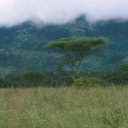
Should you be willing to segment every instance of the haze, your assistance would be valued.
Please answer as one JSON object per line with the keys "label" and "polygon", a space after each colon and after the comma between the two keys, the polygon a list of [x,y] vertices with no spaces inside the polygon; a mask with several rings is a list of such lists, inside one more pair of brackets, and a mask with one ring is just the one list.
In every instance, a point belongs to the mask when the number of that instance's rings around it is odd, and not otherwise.
{"label": "haze", "polygon": [[96,22],[102,20],[119,19],[123,21],[128,19],[128,0],[0,0],[0,26],[11,26],[20,24],[24,22],[29,21],[33,22],[37,24],[64,24],[72,21],[76,18],[82,15],[86,16],[87,20],[90,22]]}

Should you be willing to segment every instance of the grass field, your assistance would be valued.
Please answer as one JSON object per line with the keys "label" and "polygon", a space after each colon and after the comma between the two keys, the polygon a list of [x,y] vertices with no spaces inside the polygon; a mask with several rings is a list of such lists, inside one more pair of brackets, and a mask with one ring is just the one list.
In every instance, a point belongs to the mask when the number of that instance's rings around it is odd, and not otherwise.
{"label": "grass field", "polygon": [[0,89],[0,128],[128,128],[128,87],[110,87],[104,88],[100,87],[83,89],[62,87],[64,88],[46,88],[14,89]]}

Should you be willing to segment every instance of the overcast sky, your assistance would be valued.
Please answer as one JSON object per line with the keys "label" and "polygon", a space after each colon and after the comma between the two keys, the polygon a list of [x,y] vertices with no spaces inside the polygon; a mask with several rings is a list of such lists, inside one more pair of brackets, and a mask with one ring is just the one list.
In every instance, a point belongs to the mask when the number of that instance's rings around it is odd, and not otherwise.
{"label": "overcast sky", "polygon": [[99,21],[100,20],[119,19],[124,20],[128,20],[128,0],[0,0],[0,26],[10,26],[20,24],[26,21],[31,21],[36,23],[51,24],[63,24],[69,22],[73,20],[81,15],[85,15],[86,16],[88,21],[93,22]]}

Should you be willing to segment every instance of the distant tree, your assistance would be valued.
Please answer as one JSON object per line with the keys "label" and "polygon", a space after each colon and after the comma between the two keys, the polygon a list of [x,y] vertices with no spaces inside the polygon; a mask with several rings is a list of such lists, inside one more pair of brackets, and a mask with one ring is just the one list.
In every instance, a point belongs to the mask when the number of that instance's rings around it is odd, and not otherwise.
{"label": "distant tree", "polygon": [[54,49],[55,51],[63,54],[64,56],[63,63],[64,65],[68,65],[71,66],[73,71],[78,73],[80,68],[80,66],[83,60],[86,56],[90,56],[89,55],[97,52],[103,48],[104,45],[105,47],[106,41],[106,40],[102,38],[64,38],[66,39],[61,39],[57,41],[50,42],[45,46],[48,48]]}
{"label": "distant tree", "polygon": [[102,74],[102,78],[108,82],[110,82],[116,84],[124,84],[122,85],[127,84],[128,84],[128,64],[125,64],[121,65],[117,68],[115,70],[109,71],[104,74]]}
{"label": "distant tree", "polygon": [[46,77],[45,74],[41,73],[43,72],[29,71],[31,72],[25,72],[21,74],[21,77],[25,80],[29,82],[35,83],[39,83],[40,82]]}

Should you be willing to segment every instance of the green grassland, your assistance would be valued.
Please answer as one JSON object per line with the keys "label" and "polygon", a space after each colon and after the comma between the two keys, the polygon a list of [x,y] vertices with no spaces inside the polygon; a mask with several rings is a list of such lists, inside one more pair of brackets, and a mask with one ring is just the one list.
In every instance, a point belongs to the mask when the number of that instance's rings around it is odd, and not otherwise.
{"label": "green grassland", "polygon": [[104,87],[82,88],[67,87],[53,88],[44,88],[46,87],[38,88],[32,88],[4,89],[0,89],[0,128],[128,128],[128,86],[121,87],[121,86],[118,87],[113,86],[109,87]]}

